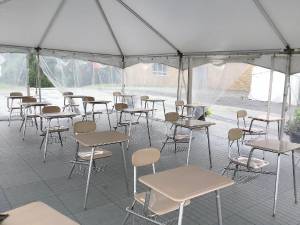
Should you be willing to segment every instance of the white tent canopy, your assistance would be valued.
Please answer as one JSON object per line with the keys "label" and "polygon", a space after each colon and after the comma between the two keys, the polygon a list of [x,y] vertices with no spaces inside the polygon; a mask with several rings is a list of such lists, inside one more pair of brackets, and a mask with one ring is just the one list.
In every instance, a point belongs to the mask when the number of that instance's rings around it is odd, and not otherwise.
{"label": "white tent canopy", "polygon": [[[293,53],[299,53],[300,43],[300,28],[297,23],[300,19],[299,9],[300,5],[300,0],[247,0],[243,1],[231,0],[162,0],[41,0],[0,0],[0,51],[4,52],[27,51],[34,49],[40,49],[40,54],[84,59],[122,67],[129,66],[139,62],[159,62],[178,67],[178,55],[193,56],[192,65],[196,66],[212,60],[220,60],[251,63],[270,68],[271,55],[282,55],[285,49],[292,49]],[[292,58],[291,73],[300,72],[300,57],[294,54]],[[282,72],[286,72],[286,57],[276,60],[275,69]],[[183,68],[187,68],[187,60],[184,60]]]}

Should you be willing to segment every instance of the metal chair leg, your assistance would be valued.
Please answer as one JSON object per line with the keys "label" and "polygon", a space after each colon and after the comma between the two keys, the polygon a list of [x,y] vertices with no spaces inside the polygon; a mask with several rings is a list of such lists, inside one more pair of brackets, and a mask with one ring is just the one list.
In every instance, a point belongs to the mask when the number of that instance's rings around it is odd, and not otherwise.
{"label": "metal chair leg", "polygon": [[75,168],[76,163],[78,160],[78,154],[79,148],[79,144],[77,141],[76,153],[75,154],[74,161],[72,167],[68,176],[68,179],[70,179]]}
{"label": "metal chair leg", "polygon": [[235,168],[234,173],[232,179],[233,180],[235,180],[236,174],[238,170],[238,167],[240,166],[236,165]]}
{"label": "metal chair leg", "polygon": [[166,144],[169,139],[169,138],[168,136],[163,144],[163,146],[162,146],[160,151],[161,153],[164,148]]}
{"label": "metal chair leg", "polygon": [[46,135],[44,135],[40,145],[40,149],[41,151],[45,138]]}
{"label": "metal chair leg", "polygon": [[222,177],[228,169],[232,163],[233,162],[229,162],[229,165],[228,163],[227,167],[224,168],[222,174],[221,173]]}
{"label": "metal chair leg", "polygon": [[59,139],[61,144],[61,146],[63,146],[62,137],[61,136],[61,132],[58,132]]}

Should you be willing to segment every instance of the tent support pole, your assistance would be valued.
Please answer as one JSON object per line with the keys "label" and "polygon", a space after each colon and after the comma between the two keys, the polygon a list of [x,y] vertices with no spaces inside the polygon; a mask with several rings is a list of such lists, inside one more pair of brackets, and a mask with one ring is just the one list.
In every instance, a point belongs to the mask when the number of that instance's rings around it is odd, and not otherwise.
{"label": "tent support pole", "polygon": [[285,78],[284,89],[282,105],[281,114],[281,119],[282,117],[280,128],[280,132],[279,139],[281,140],[283,136],[285,122],[286,108],[287,104],[288,90],[290,78],[291,70],[291,53],[289,53],[287,57],[287,65]]}
{"label": "tent support pole", "polygon": [[27,69],[26,80],[27,96],[30,96],[30,85],[29,81],[30,67],[30,61],[31,53],[28,53],[26,56],[26,63]]}
{"label": "tent support pole", "polygon": [[121,0],[115,0],[118,2],[133,15],[141,22],[151,30],[164,41],[171,47],[175,50],[180,54],[181,53],[177,47],[172,43],[156,29],[149,23],[136,12],[134,10]]}
{"label": "tent support pole", "polygon": [[187,93],[187,102],[188,104],[192,104],[192,86],[193,80],[192,82],[193,76],[193,68],[191,66],[190,57],[188,57],[188,78]]}
{"label": "tent support pole", "polygon": [[269,119],[271,108],[272,92],[273,84],[273,80],[274,64],[274,57],[276,56],[271,56],[271,68],[270,72],[269,85],[268,100],[267,111],[267,119]]}
{"label": "tent support pole", "polygon": [[36,48],[37,58],[37,67],[36,65],[37,73],[37,79],[38,93],[39,101],[41,101],[41,75],[40,71],[41,73],[40,68],[40,52],[39,54],[40,48]]}
{"label": "tent support pole", "polygon": [[126,57],[122,56],[122,67],[121,82],[122,82],[121,86],[122,84],[121,88],[121,92],[124,93],[125,93],[125,58]]}
{"label": "tent support pole", "polygon": [[40,47],[43,43],[52,27],[56,19],[58,18],[59,14],[61,11],[64,5],[66,0],[62,0],[56,10],[49,23],[46,28],[46,29],[42,35],[42,36],[39,42],[38,46]]}
{"label": "tent support pole", "polygon": [[281,41],[284,46],[284,47],[289,48],[289,44],[288,43],[276,25],[273,21],[269,14],[267,12],[264,8],[260,1],[261,0],[253,0],[253,1],[257,8],[265,19],[273,31],[276,35]]}
{"label": "tent support pole", "polygon": [[118,50],[122,57],[124,56],[124,55],[121,48],[117,38],[116,37],[114,32],[111,26],[110,22],[109,22],[104,10],[99,0],[95,0],[95,2],[100,12],[100,13],[104,20],[115,43],[118,49]]}
{"label": "tent support pole", "polygon": [[179,62],[178,73],[178,77],[177,81],[178,79],[177,88],[177,100],[180,100],[181,98],[181,90],[180,92],[181,88],[181,82],[182,66],[182,57],[183,57],[181,53],[179,56]]}

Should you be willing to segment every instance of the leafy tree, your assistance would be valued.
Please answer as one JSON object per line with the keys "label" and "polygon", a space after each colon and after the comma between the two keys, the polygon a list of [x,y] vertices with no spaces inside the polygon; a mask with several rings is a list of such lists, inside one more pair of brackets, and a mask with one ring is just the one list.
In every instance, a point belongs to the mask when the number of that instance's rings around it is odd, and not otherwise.
{"label": "leafy tree", "polygon": [[[36,70],[37,62],[36,57],[34,54],[30,54],[29,57],[29,83],[30,87],[37,87],[37,68]],[[46,76],[40,68],[41,80],[41,87],[44,88],[50,87],[54,87],[54,86]]]}

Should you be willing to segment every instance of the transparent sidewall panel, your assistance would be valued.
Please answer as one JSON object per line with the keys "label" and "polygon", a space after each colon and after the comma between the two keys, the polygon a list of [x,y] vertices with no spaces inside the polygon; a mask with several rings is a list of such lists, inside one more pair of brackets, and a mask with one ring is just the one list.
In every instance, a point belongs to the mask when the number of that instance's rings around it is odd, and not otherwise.
{"label": "transparent sidewall panel", "polygon": [[[71,59],[64,59],[52,57],[41,57],[41,67],[44,73],[53,84],[55,88],[42,88],[42,98],[54,104],[61,106],[63,105],[63,98],[62,93],[69,91],[74,93],[74,95],[80,95],[93,96],[97,100],[108,100],[113,101],[113,97],[112,93],[115,91],[121,91],[122,81],[122,70],[116,67],[104,65],[103,64],[86,61]],[[83,112],[82,103],[81,99],[74,99],[74,102],[79,105],[80,112]]]}
{"label": "transparent sidewall panel", "polygon": [[[161,64],[153,63],[155,64],[137,64],[125,69],[125,74],[124,78],[125,84],[125,94],[134,94],[134,107],[140,107],[145,105],[141,105],[140,96],[148,96],[153,99],[161,99],[165,100],[165,106],[166,112],[175,111],[175,102],[177,99],[178,75],[178,69]],[[155,117],[160,119],[164,119],[163,109],[162,102],[155,103],[154,109],[158,109],[155,112]],[[182,95],[185,95],[185,89],[181,90]],[[149,102],[148,107],[152,108],[152,103]]]}
{"label": "transparent sidewall panel", "polygon": [[[0,120],[7,120],[9,113],[7,105],[7,96],[12,92],[22,92],[23,95],[27,95],[27,63],[26,54],[8,53],[0,53]],[[15,101],[14,104],[18,104]]]}

